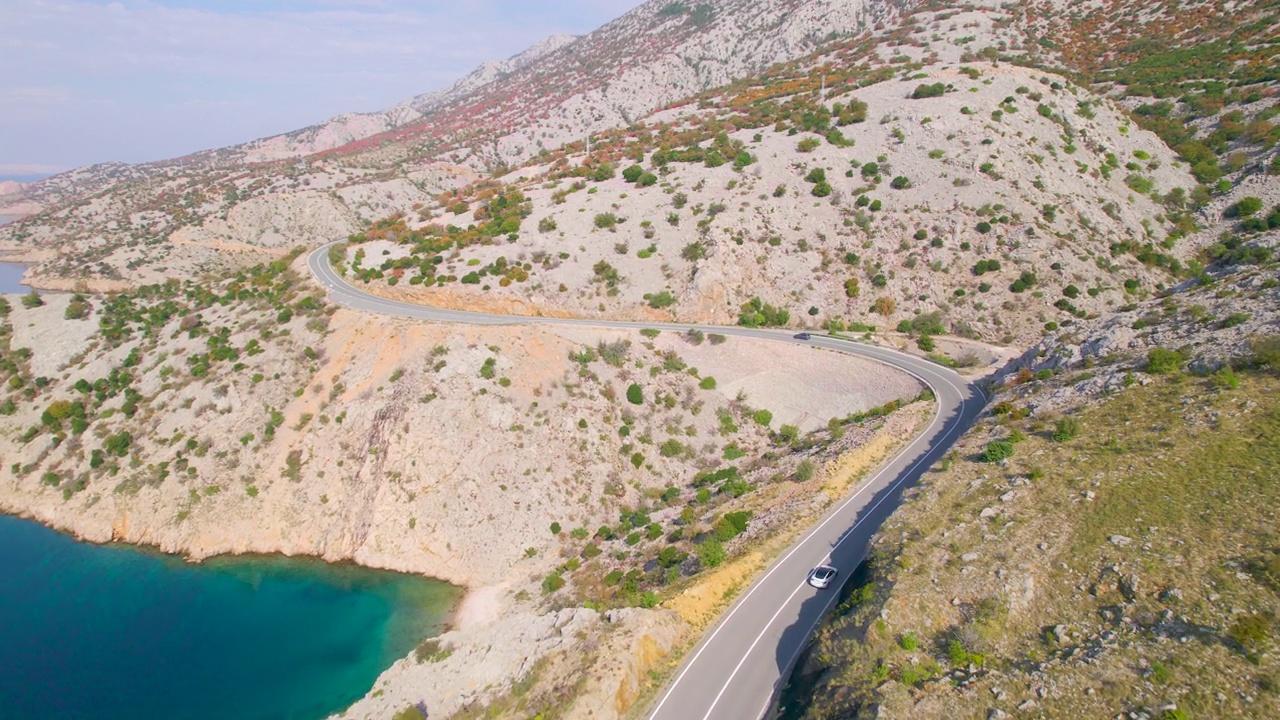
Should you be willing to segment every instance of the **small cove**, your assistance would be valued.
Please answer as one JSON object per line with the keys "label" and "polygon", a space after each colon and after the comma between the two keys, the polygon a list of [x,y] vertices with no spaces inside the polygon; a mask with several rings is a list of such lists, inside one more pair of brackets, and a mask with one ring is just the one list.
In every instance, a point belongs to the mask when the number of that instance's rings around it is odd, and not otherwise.
{"label": "small cove", "polygon": [[102,719],[156,717],[312,720],[340,711],[367,693],[379,674],[425,638],[442,632],[461,591],[452,585],[415,576],[311,560],[278,557],[216,558],[199,565],[125,546],[84,544],[33,522],[0,515],[0,714],[10,720],[59,717]]}
{"label": "small cove", "polygon": [[5,262],[0,262],[0,294],[24,294],[30,291],[30,287],[22,284],[22,277],[29,266],[25,264]]}

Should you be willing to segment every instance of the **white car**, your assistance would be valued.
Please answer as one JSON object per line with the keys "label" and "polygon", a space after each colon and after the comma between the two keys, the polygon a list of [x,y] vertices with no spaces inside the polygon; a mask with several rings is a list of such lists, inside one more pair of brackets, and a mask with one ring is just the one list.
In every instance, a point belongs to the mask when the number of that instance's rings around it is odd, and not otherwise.
{"label": "white car", "polygon": [[820,565],[810,571],[807,580],[808,584],[819,589],[827,589],[838,574],[838,569],[827,565]]}

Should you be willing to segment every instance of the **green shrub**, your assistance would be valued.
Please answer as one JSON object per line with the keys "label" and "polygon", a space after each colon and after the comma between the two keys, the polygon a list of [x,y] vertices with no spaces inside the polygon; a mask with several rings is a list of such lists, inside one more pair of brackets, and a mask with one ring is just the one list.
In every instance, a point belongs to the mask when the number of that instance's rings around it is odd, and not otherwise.
{"label": "green shrub", "polygon": [[728,541],[744,532],[753,514],[749,511],[728,512],[713,524],[713,530],[717,538],[722,541]]}
{"label": "green shrub", "polygon": [[611,229],[617,225],[619,221],[618,217],[612,213],[598,213],[594,219],[594,224],[596,228],[603,229]]}
{"label": "green shrub", "polygon": [[813,478],[815,472],[815,468],[813,462],[806,459],[799,464],[795,472],[795,480],[799,482],[807,482]]}
{"label": "green shrub", "polygon": [[1274,372],[1280,371],[1280,335],[1264,335],[1251,338],[1249,344],[1252,355],[1252,362],[1255,366],[1268,369]]}
{"label": "green shrub", "polygon": [[1059,419],[1056,423],[1052,435],[1052,439],[1056,442],[1062,443],[1073,439],[1078,436],[1081,431],[1082,427],[1078,418],[1071,416]]}
{"label": "green shrub", "polygon": [[626,391],[627,400],[632,404],[639,405],[643,404],[643,392],[641,386],[637,384],[631,384]]}
{"label": "green shrub", "polygon": [[945,94],[947,90],[947,86],[941,82],[930,84],[921,84],[916,87],[911,95],[911,99],[919,99],[939,97]]}
{"label": "green shrub", "polygon": [[542,589],[545,594],[550,594],[564,587],[566,582],[559,572],[552,572],[542,581]]}
{"label": "green shrub", "polygon": [[77,319],[81,319],[85,317],[89,314],[89,305],[82,299],[73,299],[68,305],[64,313],[64,318],[70,320]]}
{"label": "green shrub", "polygon": [[1037,284],[1037,277],[1032,271],[1024,271],[1016,281],[1009,286],[1012,293],[1021,293],[1031,288]]}
{"label": "green shrub", "polygon": [[758,424],[764,426],[768,426],[771,424],[773,417],[771,412],[766,409],[759,409],[753,415],[753,420]]}
{"label": "green shrub", "polygon": [[988,272],[995,272],[1001,270],[1001,263],[997,260],[991,259],[989,260],[981,260],[972,267],[972,273],[978,277]]}
{"label": "green shrub", "polygon": [[666,290],[658,293],[646,294],[644,297],[650,307],[656,309],[660,309],[672,306],[676,303],[676,298],[670,291]]}
{"label": "green shrub", "polygon": [[674,546],[666,546],[660,550],[657,557],[657,561],[660,567],[665,568],[670,568],[680,565],[688,557],[688,553],[683,552],[678,548]]}
{"label": "green shrub", "polygon": [[797,144],[797,151],[801,153],[809,153],[816,149],[822,142],[816,138],[810,137],[806,137]]}
{"label": "green shrub", "polygon": [[1012,457],[1014,450],[1014,443],[1007,441],[991,441],[987,445],[984,451],[980,454],[979,458],[982,462],[993,463]]}
{"label": "green shrub", "polygon": [[696,550],[696,554],[703,565],[710,568],[716,567],[723,563],[726,557],[726,553],[720,540],[715,536],[711,536],[699,545]]}
{"label": "green shrub", "polygon": [[33,289],[22,297],[21,303],[26,308],[30,309],[42,306],[44,305],[44,301],[36,290]]}
{"label": "green shrub", "polygon": [[1181,352],[1164,348],[1153,348],[1147,353],[1147,373],[1161,375],[1174,373],[1179,370],[1184,360]]}
{"label": "green shrub", "polygon": [[124,457],[128,454],[129,448],[133,439],[131,434],[125,430],[117,434],[109,436],[104,443],[104,450],[109,454],[116,457]]}
{"label": "green shrub", "polygon": [[708,376],[703,378],[699,384],[699,388],[706,390],[712,390],[716,388],[717,384],[715,378],[711,376]]}
{"label": "green shrub", "polygon": [[1242,199],[1229,208],[1228,215],[1233,217],[1246,218],[1253,215],[1262,209],[1263,205],[1262,200],[1256,197],[1250,196]]}
{"label": "green shrub", "polygon": [[1130,174],[1125,179],[1125,184],[1131,189],[1141,194],[1149,194],[1153,190],[1155,186],[1153,181],[1147,178],[1134,174]]}
{"label": "green shrub", "polygon": [[700,241],[696,241],[685,246],[681,251],[681,257],[686,260],[692,262],[705,258],[707,253],[705,244]]}
{"label": "green shrub", "polygon": [[758,327],[781,326],[786,325],[790,320],[789,311],[763,302],[760,298],[756,297],[741,306],[738,322],[739,325],[746,327]]}
{"label": "green shrub", "polygon": [[1257,614],[1239,616],[1228,630],[1228,636],[1247,651],[1251,651],[1264,643],[1271,636],[1271,624],[1267,618]]}
{"label": "green shrub", "polygon": [[917,636],[914,632],[908,632],[901,636],[899,643],[900,647],[905,650],[910,651],[917,649],[919,646],[919,640]]}
{"label": "green shrub", "polygon": [[686,447],[680,442],[673,438],[668,438],[660,447],[660,454],[666,458],[676,457],[684,453]]}
{"label": "green shrub", "polygon": [[897,176],[891,181],[890,186],[894,189],[907,189],[913,186],[911,182],[906,176]]}

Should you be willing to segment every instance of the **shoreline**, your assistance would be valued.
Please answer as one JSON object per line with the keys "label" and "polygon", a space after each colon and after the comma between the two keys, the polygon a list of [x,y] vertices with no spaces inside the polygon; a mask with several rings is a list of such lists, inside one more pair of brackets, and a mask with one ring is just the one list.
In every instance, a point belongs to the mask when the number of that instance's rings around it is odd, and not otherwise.
{"label": "shoreline", "polygon": [[104,541],[93,538],[72,527],[64,527],[38,518],[27,512],[17,511],[0,501],[0,515],[37,524],[71,539],[76,542],[101,548],[117,547],[176,561],[192,566],[203,566],[208,561],[225,560],[251,562],[255,559],[281,559],[301,561],[312,561],[327,568],[340,568],[344,566],[417,578],[450,586],[458,591],[458,596],[451,604],[441,631],[437,636],[449,632],[476,626],[475,624],[463,625],[460,620],[476,597],[486,590],[502,588],[498,586],[476,588],[417,572],[361,563],[351,557],[333,560],[309,553],[290,554],[282,550],[238,553],[231,552],[202,555],[188,551],[176,552],[166,551],[156,544],[134,542],[112,538]]}

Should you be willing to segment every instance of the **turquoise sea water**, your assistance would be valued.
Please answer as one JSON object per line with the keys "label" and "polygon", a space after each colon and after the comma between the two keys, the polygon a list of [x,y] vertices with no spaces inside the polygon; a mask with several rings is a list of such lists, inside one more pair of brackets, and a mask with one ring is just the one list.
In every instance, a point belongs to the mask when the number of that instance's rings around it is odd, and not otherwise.
{"label": "turquoise sea water", "polygon": [[184,718],[189,719],[314,719],[342,710],[367,692],[379,674],[425,638],[441,632],[460,590],[447,584],[401,574],[285,558],[217,559],[196,565],[126,547],[87,545],[28,521],[0,515],[0,716],[3,720]]}

